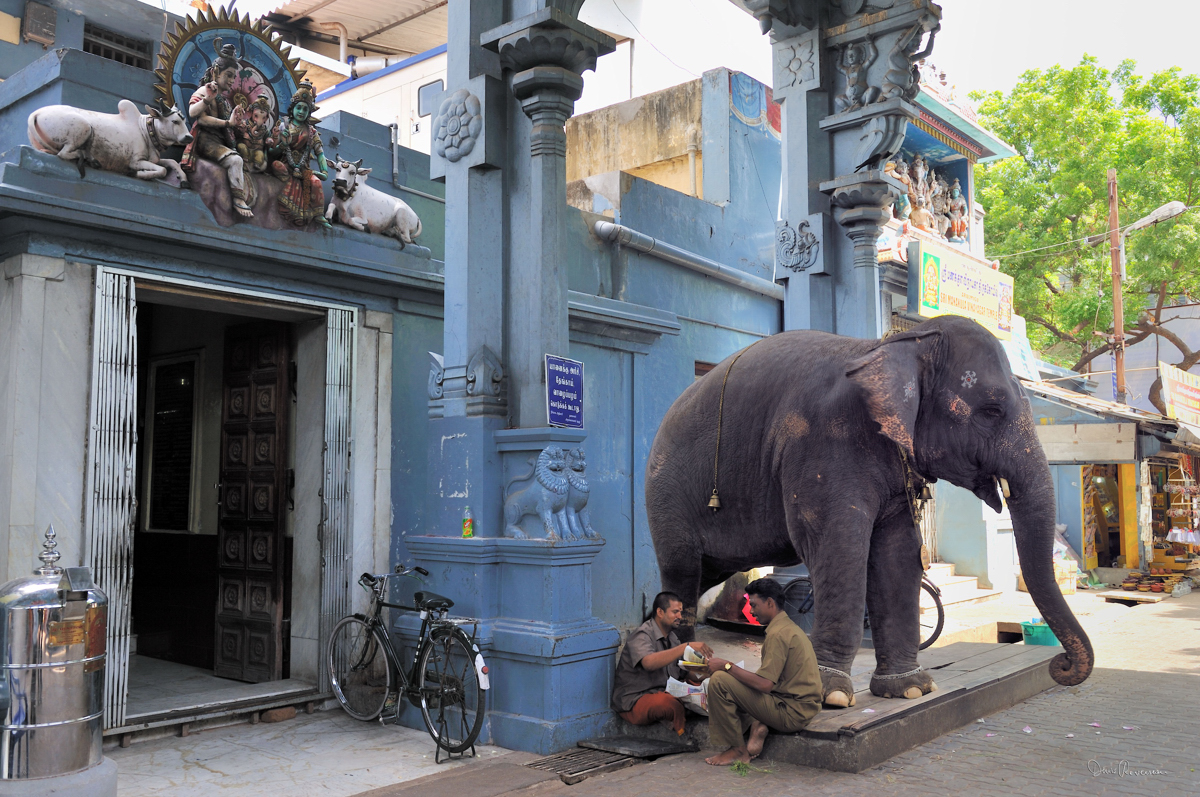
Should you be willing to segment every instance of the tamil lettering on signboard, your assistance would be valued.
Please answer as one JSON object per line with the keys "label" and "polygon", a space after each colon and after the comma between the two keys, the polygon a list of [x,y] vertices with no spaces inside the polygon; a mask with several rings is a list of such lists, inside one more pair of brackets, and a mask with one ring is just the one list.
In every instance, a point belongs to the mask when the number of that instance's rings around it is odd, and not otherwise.
{"label": "tamil lettering on signboard", "polygon": [[561,357],[545,354],[547,409],[548,422],[550,426],[584,429],[583,403],[584,363]]}
{"label": "tamil lettering on signboard", "polygon": [[993,269],[960,250],[924,240],[909,243],[909,311],[928,318],[951,314],[969,318],[981,324],[1001,340],[1010,340],[1013,330],[1013,278]]}
{"label": "tamil lettering on signboard", "polygon": [[1162,393],[1168,417],[1193,426],[1200,426],[1200,378],[1159,360],[1159,371],[1162,382]]}

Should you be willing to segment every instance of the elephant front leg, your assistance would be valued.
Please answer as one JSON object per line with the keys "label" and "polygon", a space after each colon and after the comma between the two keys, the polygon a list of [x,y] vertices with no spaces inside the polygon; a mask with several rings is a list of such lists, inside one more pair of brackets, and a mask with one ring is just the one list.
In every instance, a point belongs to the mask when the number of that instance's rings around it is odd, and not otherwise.
{"label": "elephant front leg", "polygon": [[808,539],[803,549],[804,560],[808,563],[814,592],[814,625],[811,640],[822,680],[824,706],[832,708],[843,708],[855,705],[854,689],[850,678],[850,669],[861,644],[864,624],[867,558],[869,543],[869,521],[860,514],[858,518],[841,516],[829,519],[822,527],[830,530],[820,535],[820,539]]}
{"label": "elephant front leg", "polygon": [[868,566],[867,599],[876,656],[876,670],[870,685],[871,693],[884,698],[901,697],[913,699],[938,689],[931,676],[919,667],[917,658],[920,638],[919,618],[922,569],[920,559],[921,539],[906,508],[877,525],[872,537]]}

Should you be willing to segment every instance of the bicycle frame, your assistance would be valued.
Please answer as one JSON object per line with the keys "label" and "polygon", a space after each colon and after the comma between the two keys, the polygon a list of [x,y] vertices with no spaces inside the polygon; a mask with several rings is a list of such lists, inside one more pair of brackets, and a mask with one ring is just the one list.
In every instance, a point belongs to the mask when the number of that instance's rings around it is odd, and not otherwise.
{"label": "bicycle frame", "polygon": [[[444,619],[440,612],[431,612],[412,606],[384,601],[383,596],[386,592],[389,579],[395,577],[415,577],[409,572],[383,574],[373,577],[374,583],[367,582],[367,574],[359,578],[359,584],[371,594],[371,604],[367,615],[357,615],[374,630],[378,630],[385,641],[384,652],[392,671],[396,673],[399,681],[398,690],[406,696],[414,695],[411,685],[416,682],[416,668],[423,645],[438,627],[460,627],[463,622],[471,622],[474,626],[468,638],[477,651],[476,640],[479,622],[468,618],[458,621]],[[421,625],[414,644],[412,660],[406,671],[388,628],[381,618],[384,608],[416,613],[421,617]]]}

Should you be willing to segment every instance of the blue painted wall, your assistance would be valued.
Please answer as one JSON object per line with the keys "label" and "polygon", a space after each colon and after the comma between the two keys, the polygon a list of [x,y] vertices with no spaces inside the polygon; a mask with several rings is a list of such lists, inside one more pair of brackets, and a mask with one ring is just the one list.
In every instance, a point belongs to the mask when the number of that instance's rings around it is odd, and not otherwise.
{"label": "blue painted wall", "polygon": [[[21,41],[18,45],[0,41],[0,78],[5,80],[50,51],[67,48],[82,49],[85,21],[151,44],[151,64],[156,67],[157,63],[154,57],[158,52],[164,29],[164,15],[167,19],[167,32],[171,31],[182,18],[172,14],[166,14],[151,4],[126,0],[38,0],[43,4],[54,8],[56,12],[55,42],[47,48],[38,43]],[[0,11],[19,18],[24,16],[25,0],[0,0]]]}

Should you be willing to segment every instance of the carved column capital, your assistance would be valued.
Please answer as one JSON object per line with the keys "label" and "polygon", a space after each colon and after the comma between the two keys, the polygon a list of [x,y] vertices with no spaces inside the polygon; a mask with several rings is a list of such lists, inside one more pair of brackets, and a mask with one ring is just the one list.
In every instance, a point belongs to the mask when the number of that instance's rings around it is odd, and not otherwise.
{"label": "carved column capital", "polygon": [[558,66],[581,76],[585,71],[594,70],[599,57],[615,50],[615,39],[579,21],[572,15],[559,8],[552,7],[543,9],[484,33],[479,40],[482,46],[499,54],[502,67],[517,73],[538,66]]}
{"label": "carved column capital", "polygon": [[820,185],[820,190],[830,196],[835,220],[847,230],[847,236],[854,242],[854,268],[877,268],[878,260],[875,246],[883,227],[891,217],[891,205],[906,189],[903,183],[875,168],[868,171],[838,178]]}

